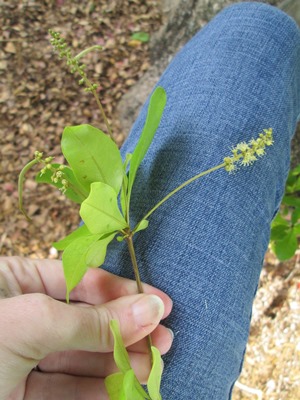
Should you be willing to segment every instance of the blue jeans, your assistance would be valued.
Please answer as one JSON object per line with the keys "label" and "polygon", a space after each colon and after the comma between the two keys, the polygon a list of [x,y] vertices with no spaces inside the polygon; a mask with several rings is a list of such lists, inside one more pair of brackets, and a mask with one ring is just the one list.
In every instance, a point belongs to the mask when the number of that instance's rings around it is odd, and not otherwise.
{"label": "blue jeans", "polygon": [[[164,324],[173,330],[175,335],[173,347],[164,359],[165,365],[162,386],[163,400],[222,400],[230,398],[233,385],[240,372],[249,330],[252,304],[255,295],[264,256],[269,241],[270,223],[279,206],[283,193],[290,162],[290,143],[300,111],[300,33],[294,21],[277,9],[261,3],[239,3],[222,11],[179,52],[158,82],[165,88],[168,97],[167,104],[160,126],[139,171],[133,190],[131,214],[132,226],[165,195],[181,183],[199,172],[219,164],[237,143],[255,138],[263,129],[272,127],[274,132],[274,145],[267,148],[267,154],[249,167],[243,167],[233,174],[220,170],[195,182],[175,195],[149,218],[149,228],[133,237],[142,280],[148,282],[168,293],[174,302],[174,310]],[[114,243],[110,248],[105,268],[122,276],[133,277],[131,264],[125,243]],[[122,150],[123,154],[132,152],[141,132],[146,116],[147,103],[142,110]]]}

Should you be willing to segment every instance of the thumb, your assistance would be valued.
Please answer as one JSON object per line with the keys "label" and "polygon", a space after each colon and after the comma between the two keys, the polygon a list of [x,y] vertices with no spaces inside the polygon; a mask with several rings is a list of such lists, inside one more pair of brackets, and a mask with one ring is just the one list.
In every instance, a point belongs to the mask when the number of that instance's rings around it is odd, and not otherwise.
{"label": "thumb", "polygon": [[[0,357],[1,361],[0,370],[0,387],[4,387],[8,394],[22,380],[30,373],[31,369],[37,365],[39,361],[52,352],[70,350],[81,350],[99,352],[108,352],[113,350],[113,338],[110,332],[109,323],[111,319],[116,319],[120,322],[121,333],[126,346],[138,341],[153,331],[158,324],[164,313],[164,303],[158,296],[145,294],[125,296],[99,306],[89,306],[85,307],[65,304],[42,294],[29,294],[1,300],[0,305]],[[0,389],[0,399],[2,394]]]}

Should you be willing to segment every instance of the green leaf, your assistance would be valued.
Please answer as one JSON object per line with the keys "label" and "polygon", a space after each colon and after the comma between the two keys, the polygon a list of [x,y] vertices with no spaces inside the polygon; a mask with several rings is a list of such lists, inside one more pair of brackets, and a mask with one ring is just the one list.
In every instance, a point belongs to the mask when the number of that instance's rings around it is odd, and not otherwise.
{"label": "green leaf", "polygon": [[123,384],[124,391],[126,400],[142,400],[149,399],[149,398],[146,393],[141,386],[136,377],[133,370],[131,368],[130,370],[126,372],[124,377]]}
{"label": "green leaf", "polygon": [[127,208],[126,210],[127,202],[127,195],[128,179],[127,175],[124,175],[123,180],[123,184],[121,192],[120,201],[121,208],[123,216],[126,217],[127,213]]}
{"label": "green leaf", "polygon": [[107,235],[101,238],[90,246],[86,254],[86,263],[88,267],[98,267],[102,265],[104,263],[106,255],[107,249],[108,244],[113,240],[116,234],[115,231],[113,234]]}
{"label": "green leaf", "polygon": [[282,209],[281,213],[283,217],[284,218],[288,216],[289,214],[289,207],[284,205],[282,205]]}
{"label": "green leaf", "polygon": [[101,182],[96,182],[91,184],[91,190],[89,196],[82,204],[80,210],[80,215],[89,230],[92,234],[100,233],[101,234],[111,233],[118,230],[122,230],[128,226],[118,207],[117,195],[113,188],[106,184]]}
{"label": "green leaf", "polygon": [[289,206],[296,207],[300,208],[300,198],[290,195],[285,195],[283,198],[282,203]]}
{"label": "green leaf", "polygon": [[125,160],[123,166],[123,170],[126,175],[127,170],[131,160],[132,156],[132,154],[131,153],[127,153],[125,157]]}
{"label": "green leaf", "polygon": [[81,226],[61,240],[52,244],[54,248],[55,248],[60,251],[63,250],[65,250],[68,245],[72,243],[75,239],[82,237],[86,237],[91,235],[91,231],[90,233],[86,226],[87,225],[83,225]]}
{"label": "green leaf", "polygon": [[289,172],[291,173],[289,174],[295,175],[299,175],[300,173],[300,164],[299,164]]}
{"label": "green leaf", "polygon": [[149,224],[149,221],[147,220],[141,220],[138,224],[134,230],[135,233],[139,231],[143,230],[147,228]]}
{"label": "green leaf", "polygon": [[144,32],[136,32],[138,33],[134,33],[131,37],[132,40],[136,40],[141,42],[146,43],[149,41],[150,37],[150,35],[148,33]]}
{"label": "green leaf", "polygon": [[272,248],[276,255],[279,260],[283,261],[293,257],[298,247],[298,244],[296,234],[295,232],[292,228],[283,238],[282,240],[274,241],[272,244]]}
{"label": "green leaf", "polygon": [[279,212],[278,212],[276,216],[273,220],[272,223],[272,230],[274,226],[281,225],[289,226],[290,225],[288,221],[284,218],[283,219],[282,212],[282,206]]}
{"label": "green leaf", "polygon": [[293,194],[296,192],[300,190],[300,178],[298,175],[294,175],[291,173],[290,173],[286,183],[285,190],[285,194]]}
{"label": "green leaf", "polygon": [[293,228],[294,232],[297,237],[300,235],[300,224],[296,224]]}
{"label": "green leaf", "polygon": [[126,158],[123,165],[123,179],[121,193],[120,199],[121,209],[124,216],[125,218],[127,214],[127,201],[128,185],[128,181],[127,168],[130,162],[132,155],[131,153],[127,153],[126,156]]}
{"label": "green leaf", "polygon": [[80,282],[87,270],[86,257],[88,250],[93,243],[98,240],[100,235],[98,234],[96,235],[90,235],[86,237],[80,237],[71,242],[67,247],[64,252],[62,257],[64,273],[66,282],[67,292],[66,297],[68,303],[69,300],[69,294],[77,285]]}
{"label": "green leaf", "polygon": [[300,218],[300,208],[296,208],[292,213],[291,218],[292,224],[296,224]]}
{"label": "green leaf", "polygon": [[[88,196],[88,193],[82,185],[77,181],[73,172],[69,167],[65,166],[62,172],[64,173],[65,177],[69,184],[69,186],[65,192],[64,191],[65,196],[76,203],[81,204],[84,199]],[[63,188],[61,182],[54,183],[51,179],[53,172],[50,170],[46,170],[45,174],[38,173],[35,179],[39,183],[47,183],[59,189]],[[55,164],[50,164],[55,168],[59,168],[60,164],[53,163]]]}
{"label": "green leaf", "polygon": [[[150,400],[150,398],[144,390],[135,376],[130,364],[129,356],[124,344],[123,340],[121,336],[119,324],[117,320],[110,320],[110,328],[112,332],[114,339],[114,359],[117,366],[122,373],[125,374],[123,385],[125,391],[126,386],[127,393],[126,400],[130,398],[131,400],[135,400],[144,399]],[[131,391],[136,395],[132,397],[127,397]],[[124,384],[126,380],[126,384]]]}
{"label": "green leaf", "polygon": [[94,182],[102,182],[114,188],[115,192],[118,194],[122,183],[123,175],[123,169],[122,160],[119,149],[111,139],[100,130],[89,125],[81,125],[77,126],[66,127],[63,132],[61,144],[63,153],[74,173],[76,178],[88,193],[90,188],[90,184]]}
{"label": "green leaf", "polygon": [[298,178],[298,174],[292,171],[290,171],[286,182],[285,190],[285,194],[294,192],[294,186]]}
{"label": "green leaf", "polygon": [[149,377],[147,385],[147,387],[151,400],[161,400],[162,398],[160,394],[160,388],[162,372],[162,363],[161,356],[159,351],[156,347],[152,346],[151,345],[152,359],[152,368]]}
{"label": "green leaf", "polygon": [[109,395],[109,399],[112,400],[126,400],[126,399],[123,387],[124,374],[122,372],[118,372],[113,374],[106,377],[104,381],[106,389]]}
{"label": "green leaf", "polygon": [[290,228],[289,226],[285,225],[277,225],[273,227],[272,226],[271,231],[270,240],[272,241],[281,240],[287,233]]}
{"label": "green leaf", "polygon": [[130,361],[129,358],[128,353],[123,342],[120,331],[119,324],[117,320],[111,320],[110,323],[110,328],[112,332],[114,339],[114,359],[119,370],[125,374],[125,373],[131,369]]}
{"label": "green leaf", "polygon": [[136,175],[138,169],[153,139],[155,133],[160,123],[162,116],[166,103],[166,94],[165,90],[161,87],[157,87],[153,93],[150,99],[149,104],[148,111],[145,124],[138,142],[133,153],[130,163],[129,177],[128,184],[128,205],[129,205],[131,194],[132,188]]}
{"label": "green leaf", "polygon": [[297,192],[300,191],[300,177],[297,177],[297,178],[293,186],[293,192]]}

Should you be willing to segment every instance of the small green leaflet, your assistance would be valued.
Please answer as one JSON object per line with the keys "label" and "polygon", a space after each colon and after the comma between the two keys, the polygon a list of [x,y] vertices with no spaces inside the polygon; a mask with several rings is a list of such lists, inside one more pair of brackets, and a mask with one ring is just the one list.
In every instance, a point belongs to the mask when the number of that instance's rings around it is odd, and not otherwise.
{"label": "small green leaflet", "polygon": [[293,207],[300,208],[300,198],[293,196],[289,195],[285,195],[282,200],[282,204]]}
{"label": "small green leaflet", "polygon": [[98,267],[102,265],[105,259],[108,245],[113,239],[116,233],[108,235],[98,235],[100,234],[92,235],[84,224],[62,240],[52,244],[58,250],[65,250],[63,254],[62,260],[67,289],[67,298],[71,291],[80,281],[83,277],[88,267]]}
{"label": "small green leaflet", "polygon": [[162,400],[162,398],[160,394],[160,388],[162,372],[162,363],[161,356],[159,351],[156,347],[152,346],[151,345],[152,358],[153,362],[147,385],[147,387],[151,400]]}
{"label": "small green leaflet", "polygon": [[69,294],[77,285],[80,282],[87,270],[86,257],[87,252],[90,246],[99,239],[101,235],[97,234],[98,235],[91,235],[84,237],[80,237],[72,241],[67,247],[64,252],[62,257],[64,273],[65,277],[67,290],[66,297],[67,302],[69,302]]}
{"label": "small green leaflet", "polygon": [[284,225],[289,226],[289,222],[284,218],[282,217],[281,213],[278,213],[274,219],[273,218],[272,225],[272,230],[273,228],[274,227],[280,225]]}
{"label": "small green leaflet", "polygon": [[[93,235],[89,234],[89,235],[78,237],[72,240],[65,249],[62,257],[64,273],[66,282],[67,292],[66,298],[68,303],[70,293],[77,285],[81,280],[89,267],[98,267],[102,265],[105,259],[108,244],[112,241],[116,233],[104,236],[99,234]],[[77,231],[73,232],[73,239],[75,232],[78,236],[78,231],[85,232],[85,228],[81,227]],[[64,247],[68,241],[65,241]]]}
{"label": "small green leaflet", "polygon": [[292,213],[291,217],[291,221],[294,226],[298,221],[300,218],[300,208],[296,208]]}
{"label": "small green leaflet", "polygon": [[300,173],[300,165],[299,163],[296,167],[289,172],[289,176],[299,175]]}
{"label": "small green leaflet", "polygon": [[152,95],[149,102],[148,111],[145,124],[143,129],[139,140],[135,148],[130,162],[130,166],[128,182],[128,192],[127,201],[129,205],[131,194],[132,188],[136,175],[138,169],[152,141],[156,131],[160,123],[167,99],[165,90],[160,86],[155,89]]}
{"label": "small green leaflet", "polygon": [[285,234],[282,238],[281,240],[277,240],[272,243],[272,248],[279,260],[283,261],[288,259],[292,257],[295,253],[298,247],[297,235],[296,232],[292,226]]}
{"label": "small green leaflet", "polygon": [[114,359],[117,366],[121,372],[108,376],[105,380],[105,384],[111,400],[151,400],[147,393],[144,390],[135,375],[130,364],[130,360],[121,335],[118,320],[110,320],[110,326],[114,339]]}
{"label": "small green leaflet", "polygon": [[271,241],[275,241],[280,240],[286,235],[290,228],[287,222],[286,224],[282,225],[277,225],[273,227],[272,228],[270,238]]}
{"label": "small green leaflet", "polygon": [[138,224],[134,230],[135,233],[145,229],[148,227],[149,223],[149,221],[147,220],[141,220]]}
{"label": "small green leaflet", "polygon": [[150,35],[148,33],[144,32],[137,32],[135,33],[131,36],[132,41],[133,40],[136,40],[141,42],[143,43],[147,43],[149,41],[150,37]]}
{"label": "small green leaflet", "polygon": [[114,339],[114,359],[115,361],[117,366],[121,372],[125,373],[131,369],[130,360],[121,335],[120,330],[119,324],[117,320],[111,320],[110,323],[110,328],[112,332]]}
{"label": "small green leaflet", "polygon": [[295,233],[298,237],[300,234],[300,224],[295,224],[293,227],[294,234]]}
{"label": "small green leaflet", "polygon": [[300,163],[297,167],[291,170],[290,170],[286,184],[285,190],[285,194],[290,194],[295,195],[295,191],[296,192],[300,190],[300,176],[299,178],[300,170]]}
{"label": "small green leaflet", "polygon": [[87,225],[82,225],[70,234],[68,235],[63,239],[57,242],[55,242],[53,243],[53,247],[60,251],[63,250],[65,250],[68,245],[72,243],[75,239],[82,237],[86,237],[91,235],[91,231],[90,233],[86,226]]}
{"label": "small green leaflet", "polygon": [[127,169],[131,159],[132,155],[131,153],[127,153],[126,156],[123,166],[123,179],[121,192],[120,199],[121,209],[124,216],[125,218],[127,215],[127,208],[126,210],[127,204],[127,200],[128,182]]}
{"label": "small green leaflet", "polygon": [[83,125],[66,127],[63,132],[61,143],[62,151],[73,171],[76,178],[88,193],[92,182],[103,182],[112,187],[118,195],[121,186],[123,177],[123,169],[122,160],[119,149],[111,139],[100,130],[89,125]]}
{"label": "small green leaflet", "polygon": [[[131,368],[130,370],[126,372],[124,376],[123,387],[125,395],[126,400],[145,400],[145,396],[146,394],[137,380],[133,370]],[[148,395],[147,398],[149,398]]]}
{"label": "small green leaflet", "polygon": [[115,231],[114,233],[107,235],[106,235],[95,242],[88,248],[86,255],[86,263],[88,267],[98,267],[102,265],[104,263],[106,255],[107,249],[108,244],[113,240],[116,234]]}
{"label": "small green leaflet", "polygon": [[91,190],[87,199],[81,204],[80,215],[89,230],[92,234],[102,234],[111,233],[115,231],[121,230],[127,227],[127,224],[118,207],[117,195],[113,188],[106,184],[101,182],[95,182],[91,184]]}
{"label": "small green leaflet", "polygon": [[104,382],[105,384],[106,389],[109,395],[109,399],[112,400],[126,400],[126,399],[123,387],[124,374],[122,372],[118,372],[113,374],[106,377]]}
{"label": "small green leaflet", "polygon": [[[80,204],[88,195],[88,193],[80,184],[76,179],[72,170],[68,167],[64,165],[63,173],[65,177],[69,184],[69,186],[65,193],[64,192],[65,196],[76,203]],[[47,183],[52,185],[59,189],[63,188],[61,182],[54,183],[51,179],[53,173],[51,170],[47,170],[44,174],[38,173],[36,177],[36,182],[41,183]],[[60,164],[55,163],[51,165],[55,168],[59,168]]]}

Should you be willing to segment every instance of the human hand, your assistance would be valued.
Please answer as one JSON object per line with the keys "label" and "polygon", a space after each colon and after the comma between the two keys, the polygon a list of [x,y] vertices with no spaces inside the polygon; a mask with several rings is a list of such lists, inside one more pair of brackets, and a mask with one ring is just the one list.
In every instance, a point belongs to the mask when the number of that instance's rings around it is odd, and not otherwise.
{"label": "human hand", "polygon": [[81,282],[71,293],[69,305],[64,303],[65,285],[61,262],[56,260],[37,260],[14,257],[0,257],[0,400],[39,400],[43,399],[86,400],[108,399],[104,384],[104,377],[116,371],[112,354],[113,340],[109,327],[109,321],[116,318],[119,322],[122,336],[125,344],[128,348],[133,367],[141,382],[146,382],[150,369],[150,362],[146,342],[143,338],[152,332],[153,343],[164,355],[169,349],[172,342],[172,333],[167,329],[158,323],[170,313],[172,306],[170,298],[162,292],[148,285],[144,285],[145,294],[136,295],[136,282],[119,277],[100,269],[90,269]]}

